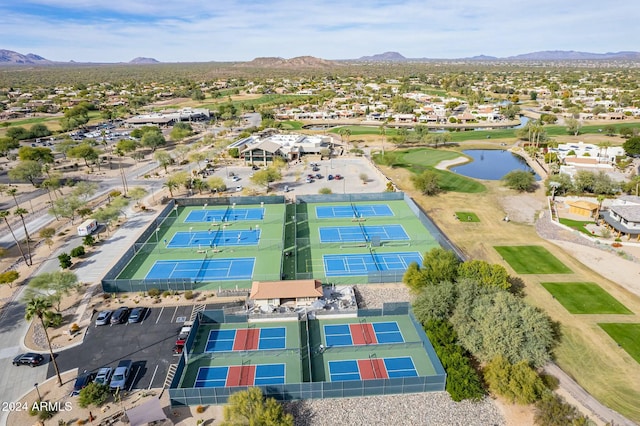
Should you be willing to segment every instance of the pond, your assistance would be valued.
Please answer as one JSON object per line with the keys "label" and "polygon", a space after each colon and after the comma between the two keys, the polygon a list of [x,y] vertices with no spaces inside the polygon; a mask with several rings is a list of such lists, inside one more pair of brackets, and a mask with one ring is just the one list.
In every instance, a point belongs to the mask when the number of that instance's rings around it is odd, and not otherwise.
{"label": "pond", "polygon": [[499,180],[508,173],[514,170],[525,170],[534,173],[536,182],[540,180],[540,176],[536,174],[523,157],[517,155],[505,150],[465,150],[462,152],[473,160],[462,165],[453,166],[450,170],[461,175],[473,178],[487,180]]}

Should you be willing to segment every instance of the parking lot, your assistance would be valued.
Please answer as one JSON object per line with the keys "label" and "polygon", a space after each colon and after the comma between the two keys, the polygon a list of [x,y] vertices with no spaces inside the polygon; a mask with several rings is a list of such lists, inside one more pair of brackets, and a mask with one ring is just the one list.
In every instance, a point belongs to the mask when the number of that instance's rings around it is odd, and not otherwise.
{"label": "parking lot", "polygon": [[[297,194],[318,194],[322,188],[329,188],[334,193],[384,192],[386,188],[386,181],[364,157],[340,157],[326,160],[311,159],[307,162],[298,162],[290,163],[283,170],[281,180],[270,185],[270,193],[284,194],[285,186],[288,187],[289,196]],[[235,193],[238,185],[244,189],[255,190],[262,193],[265,189],[256,185],[251,182],[251,175],[256,172],[249,166],[228,166],[226,167],[218,167],[212,175],[222,177],[227,185],[228,193]],[[305,182],[308,174],[320,174],[321,178],[314,177],[311,182]],[[327,180],[328,175],[340,175],[342,179]],[[365,174],[367,178],[366,183],[360,178],[360,174]],[[315,172],[311,163],[317,164]],[[245,192],[238,192],[239,196]]]}
{"label": "parking lot", "polygon": [[[184,322],[191,317],[193,306],[151,308],[141,323],[108,325],[96,327],[94,324],[97,313],[93,316],[91,325],[86,334],[82,345],[59,352],[56,358],[61,372],[78,367],[80,374],[85,370],[90,372],[102,367],[110,367],[115,368],[120,360],[128,359],[133,361],[132,373],[127,382],[127,390],[138,389],[161,388],[164,383],[170,364],[177,363],[179,358],[172,353],[178,333]],[[52,364],[49,363],[48,378],[55,374]]]}

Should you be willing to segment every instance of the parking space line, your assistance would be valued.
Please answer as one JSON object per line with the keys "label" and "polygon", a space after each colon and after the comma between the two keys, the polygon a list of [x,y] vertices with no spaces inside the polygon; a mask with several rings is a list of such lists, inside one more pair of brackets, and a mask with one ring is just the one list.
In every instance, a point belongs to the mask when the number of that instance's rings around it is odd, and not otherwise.
{"label": "parking space line", "polygon": [[173,323],[175,319],[178,309],[178,306],[176,306],[174,312],[174,313],[171,319],[171,323]]}
{"label": "parking space line", "polygon": [[153,384],[154,379],[158,369],[159,365],[157,364],[155,368],[148,387],[147,390],[150,390]]}
{"label": "parking space line", "polygon": [[130,392],[132,389],[135,382],[136,384],[136,380],[138,375],[142,369],[139,365],[136,372],[136,373],[131,383],[131,384],[127,390]]}
{"label": "parking space line", "polygon": [[160,320],[162,313],[164,309],[164,307],[162,307],[158,316],[157,321],[156,319],[156,323],[157,325]]}

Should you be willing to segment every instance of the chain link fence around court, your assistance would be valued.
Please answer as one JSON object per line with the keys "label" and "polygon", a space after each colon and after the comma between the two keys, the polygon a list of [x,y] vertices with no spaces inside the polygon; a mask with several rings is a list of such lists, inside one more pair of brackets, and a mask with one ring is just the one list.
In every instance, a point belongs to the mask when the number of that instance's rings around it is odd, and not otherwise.
{"label": "chain link fence around court", "polygon": [[[405,302],[385,303],[381,309],[364,310],[360,316],[375,316],[407,313],[421,340],[411,345],[422,345],[435,369],[435,374],[425,376],[330,382],[307,382],[276,385],[258,386],[267,397],[272,397],[278,400],[316,399],[389,395],[428,392],[440,392],[445,390],[446,374],[421,326],[410,311],[410,305]],[[200,405],[223,404],[227,403],[229,396],[238,391],[247,389],[247,387],[180,388],[182,376],[187,365],[187,357],[184,353],[179,362],[169,390],[170,403],[172,407]],[[198,320],[202,323],[224,323],[228,319],[223,311],[218,310],[200,312]],[[301,343],[302,348],[293,354],[287,355],[300,356],[300,363],[311,361],[306,349],[311,348],[307,333],[307,340]],[[199,354],[196,359],[206,359],[211,354]],[[190,357],[188,362],[193,363],[194,359]]]}

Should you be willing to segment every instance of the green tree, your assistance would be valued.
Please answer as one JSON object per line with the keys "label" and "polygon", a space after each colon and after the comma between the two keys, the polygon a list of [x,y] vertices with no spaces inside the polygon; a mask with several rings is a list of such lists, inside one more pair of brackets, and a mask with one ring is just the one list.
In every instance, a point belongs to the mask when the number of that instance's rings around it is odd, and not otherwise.
{"label": "green tree", "polygon": [[85,203],[76,196],[70,194],[69,196],[56,199],[49,210],[49,212],[57,216],[69,219],[73,223],[75,219],[78,209],[82,207]]}
{"label": "green tree", "polygon": [[6,157],[11,151],[20,147],[20,145],[19,141],[13,139],[8,137],[0,137],[0,156],[2,156]]}
{"label": "green tree", "polygon": [[282,177],[281,172],[274,167],[270,167],[265,170],[260,170],[254,173],[254,176],[249,179],[256,184],[261,186],[265,186],[268,193],[270,183],[281,179]]}
{"label": "green tree", "polygon": [[622,146],[628,156],[639,156],[640,154],[640,136],[633,136],[635,137],[631,137],[626,141],[624,142]]}
{"label": "green tree", "polygon": [[78,405],[83,408],[86,408],[92,405],[98,407],[106,402],[110,395],[109,387],[105,384],[92,382],[85,387],[80,391],[78,398]]}
{"label": "green tree", "polygon": [[542,399],[536,403],[534,419],[536,425],[545,426],[564,426],[571,425],[575,426],[588,424],[586,418],[580,414],[575,407],[565,402],[562,397],[551,392],[547,392]]}
{"label": "green tree", "polygon": [[482,260],[470,260],[460,264],[458,268],[458,275],[459,279],[467,278],[473,280],[479,284],[484,286],[495,287],[504,290],[509,290],[511,287],[507,270],[503,266],[496,264],[491,264]]}
{"label": "green tree", "polygon": [[86,253],[84,248],[85,247],[81,245],[76,247],[75,247],[70,251],[70,255],[73,257],[81,257],[85,255]]}
{"label": "green tree", "polygon": [[142,146],[149,148],[151,148],[154,153],[158,147],[166,145],[166,141],[164,137],[161,132],[148,132],[143,134],[141,141]]}
{"label": "green tree", "polygon": [[12,285],[20,276],[19,272],[15,270],[10,270],[0,273],[0,284],[8,284],[11,289]]}
{"label": "green tree", "polygon": [[131,199],[135,201],[135,205],[137,206],[139,205],[139,201],[146,196],[148,192],[145,188],[139,187],[134,187],[129,191],[128,195]]}
{"label": "green tree", "polygon": [[[565,195],[572,192],[574,189],[573,181],[569,175],[563,173],[561,174],[555,174],[550,176],[545,183],[547,190],[547,194],[560,195]],[[555,185],[555,191],[553,188]]]}
{"label": "green tree", "polygon": [[54,157],[52,152],[50,148],[36,147],[32,147],[22,146],[18,151],[18,156],[21,161],[31,160],[36,161],[42,164],[50,164],[54,162]]}
{"label": "green tree", "polygon": [[31,160],[27,160],[25,161],[21,161],[8,171],[8,175],[11,180],[21,182],[27,181],[31,183],[36,188],[36,181],[42,177],[43,170],[42,166],[39,162]]}
{"label": "green tree", "polygon": [[[58,271],[50,273],[42,273],[32,278],[29,282],[28,287],[29,293],[36,295],[47,294],[47,298],[53,303],[57,303],[56,310],[60,312],[60,303],[63,296],[68,295],[73,291],[79,290],[79,286],[78,279],[75,273],[68,271]],[[59,258],[61,264],[63,260]]]}
{"label": "green tree", "polygon": [[51,132],[45,124],[39,123],[35,123],[37,124],[32,125],[30,129],[31,137],[34,138],[40,138],[49,136],[52,134]]}
{"label": "green tree", "polygon": [[376,163],[384,165],[392,168],[399,163],[399,156],[394,152],[390,152],[388,151],[384,153],[374,154],[374,160]]}
{"label": "green tree", "polygon": [[158,161],[159,165],[164,168],[165,173],[167,173],[168,172],[167,167],[173,163],[173,159],[169,153],[167,151],[163,150],[159,150],[154,152],[153,156],[154,160]]}
{"label": "green tree", "polygon": [[87,168],[91,168],[90,164],[99,164],[99,159],[100,151],[93,147],[88,143],[82,143],[67,150],[67,157],[74,158],[83,159]]}
{"label": "green tree", "polygon": [[32,297],[26,300],[25,318],[28,322],[35,318],[39,320],[44,332],[48,347],[51,361],[53,364],[59,386],[62,386],[62,381],[56,359],[53,352],[50,339],[47,330],[48,326],[56,326],[60,324],[62,320],[62,316],[50,310],[51,306],[51,302],[44,297],[40,296],[41,297]]}
{"label": "green tree", "polygon": [[51,247],[53,244],[53,236],[54,238],[56,232],[55,228],[51,227],[44,227],[46,228],[42,228],[39,232],[39,235],[44,241],[50,249],[51,251]]}
{"label": "green tree", "polygon": [[27,229],[25,220],[24,219],[24,215],[29,213],[26,209],[18,207],[14,212],[14,215],[19,216],[23,225],[23,229],[25,234],[25,240],[27,247],[27,259],[25,259],[28,266],[32,266],[33,264],[30,245],[30,236]]}
{"label": "green tree", "polygon": [[71,267],[72,265],[71,256],[67,253],[63,253],[58,256],[60,267],[63,269],[67,269]]}
{"label": "green tree", "polygon": [[294,419],[292,415],[285,412],[282,406],[273,398],[265,398],[260,388],[252,387],[246,390],[238,392],[230,395],[227,405],[224,406],[224,419],[223,426],[247,425],[257,425],[294,426]]}
{"label": "green tree", "polygon": [[570,117],[565,119],[565,124],[567,132],[576,136],[579,134],[582,126],[581,122],[575,118]]}
{"label": "green tree", "polygon": [[14,126],[16,127],[11,127],[7,129],[6,134],[7,137],[17,141],[28,139],[32,136],[31,135],[29,131],[24,128],[19,126]]}
{"label": "green tree", "polygon": [[226,191],[227,188],[226,185],[221,177],[214,176],[214,177],[207,178],[206,183],[208,187],[211,191],[219,192],[218,193]]}
{"label": "green tree", "polygon": [[174,125],[172,130],[170,134],[171,139],[175,141],[181,140],[193,134],[193,130],[190,124],[186,122],[179,122]]}
{"label": "green tree", "polygon": [[96,244],[94,237],[91,235],[86,235],[83,239],[83,245],[88,246],[92,246]]}
{"label": "green tree", "polygon": [[450,316],[455,306],[457,294],[455,283],[445,281],[434,285],[423,286],[415,299],[413,303],[413,311],[416,317],[421,323],[425,324],[430,321],[446,321]]}
{"label": "green tree", "polygon": [[436,284],[445,281],[449,281],[453,282],[457,276],[458,266],[460,262],[454,252],[439,247],[432,249],[424,255],[422,271],[427,281],[431,284]]}
{"label": "green tree", "polygon": [[508,188],[516,190],[520,192],[528,192],[532,191],[535,187],[535,178],[533,174],[527,171],[523,170],[515,170],[506,174],[502,179],[504,183]]}
{"label": "green tree", "polygon": [[0,217],[4,220],[6,225],[10,232],[17,247],[20,252],[21,256],[28,265],[28,263],[27,258],[18,239],[17,239],[13,230],[7,218],[10,214],[10,211],[6,211],[2,210],[4,211],[0,211]]}
{"label": "green tree", "polygon": [[536,368],[549,361],[551,349],[554,344],[555,336],[551,322],[547,315],[527,304],[521,299],[510,293],[492,288],[480,286],[468,280],[458,282],[458,300],[450,320],[458,335],[458,342],[481,361],[488,362],[500,354],[513,364],[523,361],[530,363]]}
{"label": "green tree", "polygon": [[439,182],[439,177],[437,173],[433,171],[429,170],[425,170],[419,175],[412,175],[411,180],[416,190],[420,191],[422,194],[430,196],[437,195],[441,190]]}
{"label": "green tree", "polygon": [[542,380],[534,370],[524,360],[514,365],[502,356],[497,356],[486,366],[484,376],[490,390],[494,393],[503,396],[510,402],[525,405],[530,404],[540,399],[546,390],[547,390]]}

